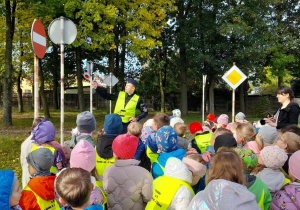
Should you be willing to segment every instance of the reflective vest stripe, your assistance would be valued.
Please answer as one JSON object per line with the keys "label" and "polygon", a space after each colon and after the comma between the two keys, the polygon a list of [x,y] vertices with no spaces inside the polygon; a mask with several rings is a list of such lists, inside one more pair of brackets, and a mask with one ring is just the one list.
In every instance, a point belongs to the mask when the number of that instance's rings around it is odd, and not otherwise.
{"label": "reflective vest stripe", "polygon": [[30,187],[26,186],[23,190],[31,191],[35,196],[36,198],[37,203],[39,206],[41,210],[57,210],[61,208],[59,206],[55,199],[51,200],[45,200],[43,199],[34,192]]}
{"label": "reflective vest stripe", "polygon": [[186,182],[181,180],[170,177],[164,175],[164,176],[159,177],[153,181],[153,195],[151,201],[147,203],[146,210],[167,210],[170,205],[175,195],[181,186],[184,186],[188,188],[193,194],[194,196],[194,192],[190,185]]}
{"label": "reflective vest stripe", "polygon": [[203,135],[199,135],[195,136],[195,140],[197,145],[201,152],[202,153],[204,153],[206,151],[207,147],[207,146],[211,145],[211,140],[213,133],[211,132]]}
{"label": "reflective vest stripe", "polygon": [[264,210],[264,202],[265,192],[263,189],[260,201],[259,200],[258,204],[261,209],[262,210]]}
{"label": "reflective vest stripe", "polygon": [[[49,146],[45,146],[35,145],[35,143],[32,147],[31,152],[32,152],[40,148],[46,148],[50,149],[50,150],[54,156],[56,149],[53,147]],[[55,166],[51,166],[50,171],[50,173],[56,173],[58,170],[59,169]]]}
{"label": "reflective vest stripe", "polygon": [[118,97],[115,107],[114,113],[120,115],[123,123],[128,123],[130,118],[135,116],[136,107],[139,99],[139,96],[135,94],[133,96],[127,104],[125,108],[125,97],[126,93],[124,91],[120,91]]}

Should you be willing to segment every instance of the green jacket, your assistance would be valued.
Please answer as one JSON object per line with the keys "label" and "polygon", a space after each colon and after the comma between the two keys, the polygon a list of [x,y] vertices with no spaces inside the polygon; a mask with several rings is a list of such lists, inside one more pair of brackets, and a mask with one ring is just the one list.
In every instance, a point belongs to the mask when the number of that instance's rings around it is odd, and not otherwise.
{"label": "green jacket", "polygon": [[256,200],[259,206],[262,210],[269,210],[272,201],[272,197],[265,183],[258,178],[252,175],[248,174],[247,175],[247,186],[249,191],[253,193],[256,197]]}

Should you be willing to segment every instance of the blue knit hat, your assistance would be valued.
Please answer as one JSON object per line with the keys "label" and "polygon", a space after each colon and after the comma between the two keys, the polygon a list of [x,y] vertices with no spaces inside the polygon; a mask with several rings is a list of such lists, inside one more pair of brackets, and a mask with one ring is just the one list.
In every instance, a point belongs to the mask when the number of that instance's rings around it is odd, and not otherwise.
{"label": "blue knit hat", "polygon": [[163,127],[162,127],[157,131],[156,140],[158,148],[158,150],[162,151],[163,152],[170,152],[175,150],[178,148],[177,143],[177,134],[175,130],[170,126],[165,126]]}
{"label": "blue knit hat", "polygon": [[123,130],[122,119],[119,114],[107,114],[109,115],[105,115],[104,127],[105,135],[117,136],[117,135],[121,134],[122,130]]}

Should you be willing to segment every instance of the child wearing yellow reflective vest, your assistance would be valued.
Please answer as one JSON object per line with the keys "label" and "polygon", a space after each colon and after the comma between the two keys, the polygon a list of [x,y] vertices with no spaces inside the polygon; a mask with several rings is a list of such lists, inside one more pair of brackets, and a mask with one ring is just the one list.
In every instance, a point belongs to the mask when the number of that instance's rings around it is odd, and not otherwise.
{"label": "child wearing yellow reflective vest", "polygon": [[54,190],[54,183],[55,177],[50,173],[50,169],[54,161],[54,156],[51,151],[47,148],[39,148],[32,152],[27,156],[27,160],[29,165],[28,171],[32,177],[28,184],[23,190],[21,198],[19,203],[20,207],[24,210],[29,209],[39,209],[56,210],[60,208],[58,204],[55,199]]}
{"label": "child wearing yellow reflective vest", "polygon": [[165,168],[165,172],[164,175],[159,177],[153,181],[153,195],[151,201],[146,205],[146,210],[158,210],[186,209],[192,199],[194,195],[193,190],[190,185],[192,182],[192,174],[189,170],[185,163],[178,159],[174,157],[170,157],[167,161]]}
{"label": "child wearing yellow reflective vest", "polygon": [[31,149],[31,153],[32,152],[40,148],[46,148],[50,150],[54,156],[54,161],[52,162],[52,166],[50,170],[51,173],[56,173],[62,169],[66,167],[65,159],[65,155],[63,149],[59,143],[55,141],[55,128],[52,122],[48,121],[44,118],[32,131],[32,140],[34,140],[34,144]]}
{"label": "child wearing yellow reflective vest", "polygon": [[208,131],[203,131],[203,129],[200,123],[198,122],[192,122],[189,127],[191,134],[193,134],[195,135],[194,140],[193,138],[191,142],[192,144],[192,148],[195,148],[199,154],[203,153],[206,151],[207,147],[211,145],[211,140],[213,133]]}
{"label": "child wearing yellow reflective vest", "polygon": [[114,140],[122,131],[123,127],[122,122],[122,118],[117,114],[107,114],[109,115],[105,115],[104,126],[104,134],[99,134],[95,149],[96,149],[96,167],[97,173],[100,177],[100,181],[97,181],[97,186],[98,184],[101,188],[103,186],[103,182],[102,181],[104,172],[107,167],[114,164],[115,158],[113,157],[112,144]]}
{"label": "child wearing yellow reflective vest", "polygon": [[184,149],[178,148],[177,141],[177,134],[175,130],[170,126],[163,126],[157,131],[156,135],[156,139],[157,149],[158,147],[157,154],[148,147],[147,150],[147,155],[149,158],[152,164],[152,170],[151,168],[152,175],[154,179],[160,176],[164,175],[165,166],[167,161],[170,157],[175,157],[181,160],[182,160],[186,152]]}

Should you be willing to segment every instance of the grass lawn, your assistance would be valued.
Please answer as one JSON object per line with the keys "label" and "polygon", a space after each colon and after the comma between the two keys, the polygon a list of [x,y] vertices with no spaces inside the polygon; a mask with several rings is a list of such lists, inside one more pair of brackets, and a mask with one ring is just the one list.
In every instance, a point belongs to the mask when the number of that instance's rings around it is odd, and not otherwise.
{"label": "grass lawn", "polygon": [[[24,140],[29,136],[29,132],[31,129],[33,118],[33,111],[29,112],[22,113],[18,113],[17,110],[13,110],[13,126],[6,127],[2,125],[2,112],[0,112],[0,169],[10,169],[15,171],[20,181],[21,181],[21,176],[20,153],[21,145]],[[69,141],[71,137],[71,130],[76,127],[76,117],[79,112],[78,110],[65,110],[64,139]],[[56,129],[56,140],[60,143],[60,110],[50,110],[51,118],[49,119],[54,125]],[[95,141],[97,136],[97,132],[103,128],[104,118],[106,112],[97,110],[92,112],[95,116],[97,122],[96,129],[93,134]],[[187,125],[194,121],[202,122],[201,113],[197,112],[190,112],[188,116],[183,117],[183,119]],[[155,113],[151,111],[146,119],[141,120],[141,123],[144,123],[148,118],[152,118]],[[247,120],[259,120],[251,118]],[[228,113],[229,117],[232,114]],[[40,113],[42,116],[43,114],[41,111]],[[171,112],[167,114],[171,115]],[[221,113],[215,114],[217,115]]]}

